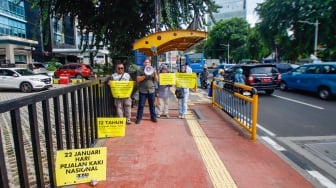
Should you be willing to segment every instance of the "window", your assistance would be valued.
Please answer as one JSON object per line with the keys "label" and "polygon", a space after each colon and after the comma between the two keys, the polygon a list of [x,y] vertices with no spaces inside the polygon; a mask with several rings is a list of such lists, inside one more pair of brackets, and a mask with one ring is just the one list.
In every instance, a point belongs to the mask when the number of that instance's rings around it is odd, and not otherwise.
{"label": "window", "polygon": [[4,70],[0,70],[0,76],[13,76],[14,72],[6,69],[2,69]]}
{"label": "window", "polygon": [[302,66],[300,67],[299,67],[295,69],[292,71],[294,75],[301,74],[305,72],[307,68],[306,66]]}
{"label": "window", "polygon": [[320,74],[321,73],[320,69],[320,65],[310,65],[312,66],[308,66],[306,73],[309,74]]}
{"label": "window", "polygon": [[16,55],[14,56],[15,62],[15,64],[26,64],[27,62],[26,56],[24,55]]}

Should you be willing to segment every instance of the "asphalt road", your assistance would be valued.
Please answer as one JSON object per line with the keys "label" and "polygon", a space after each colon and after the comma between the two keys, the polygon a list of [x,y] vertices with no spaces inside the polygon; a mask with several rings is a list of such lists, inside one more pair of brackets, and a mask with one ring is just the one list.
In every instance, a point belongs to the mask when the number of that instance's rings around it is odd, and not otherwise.
{"label": "asphalt road", "polygon": [[283,137],[294,136],[325,136],[336,135],[336,100],[330,100],[328,101],[322,100],[311,94],[302,93],[295,91],[286,92],[277,90],[273,95],[259,95],[259,109],[258,124],[263,127],[274,133],[275,135]]}

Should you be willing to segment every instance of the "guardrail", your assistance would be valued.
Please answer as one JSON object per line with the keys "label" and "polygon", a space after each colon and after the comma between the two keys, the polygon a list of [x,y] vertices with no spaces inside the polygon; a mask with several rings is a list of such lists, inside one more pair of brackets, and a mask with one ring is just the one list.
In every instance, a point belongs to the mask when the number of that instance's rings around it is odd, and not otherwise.
{"label": "guardrail", "polygon": [[258,105],[258,97],[257,90],[254,88],[243,84],[228,82],[215,78],[212,82],[212,105],[221,109],[229,115],[242,127],[249,133],[251,134],[251,140],[256,141],[257,127]]}
{"label": "guardrail", "polygon": [[0,187],[56,187],[54,158],[57,150],[88,148],[93,146],[97,142],[96,117],[109,117],[116,113],[113,107],[113,99],[109,88],[105,83],[105,79],[88,81],[78,84],[56,89],[41,92],[21,98],[0,102],[0,183]]}

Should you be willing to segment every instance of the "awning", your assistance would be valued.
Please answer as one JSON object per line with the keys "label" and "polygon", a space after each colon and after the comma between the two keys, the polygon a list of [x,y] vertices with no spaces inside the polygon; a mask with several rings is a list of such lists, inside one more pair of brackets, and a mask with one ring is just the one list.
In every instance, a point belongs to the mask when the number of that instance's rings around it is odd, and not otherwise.
{"label": "awning", "polygon": [[133,44],[133,50],[138,50],[144,53],[148,56],[154,56],[166,52],[178,50],[176,51],[184,51],[206,38],[207,33],[202,31],[190,30],[168,30],[170,31],[165,31],[154,33],[140,39]]}

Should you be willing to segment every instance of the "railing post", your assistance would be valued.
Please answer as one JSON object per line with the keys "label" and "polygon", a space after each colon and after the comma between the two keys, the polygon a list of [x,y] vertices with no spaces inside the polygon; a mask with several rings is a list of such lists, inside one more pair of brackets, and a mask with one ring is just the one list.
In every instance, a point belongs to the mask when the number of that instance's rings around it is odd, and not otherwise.
{"label": "railing post", "polygon": [[257,92],[254,92],[253,90],[252,94],[253,92],[252,96],[253,100],[252,105],[252,129],[251,140],[256,141],[257,133],[257,125],[258,109],[258,96]]}

